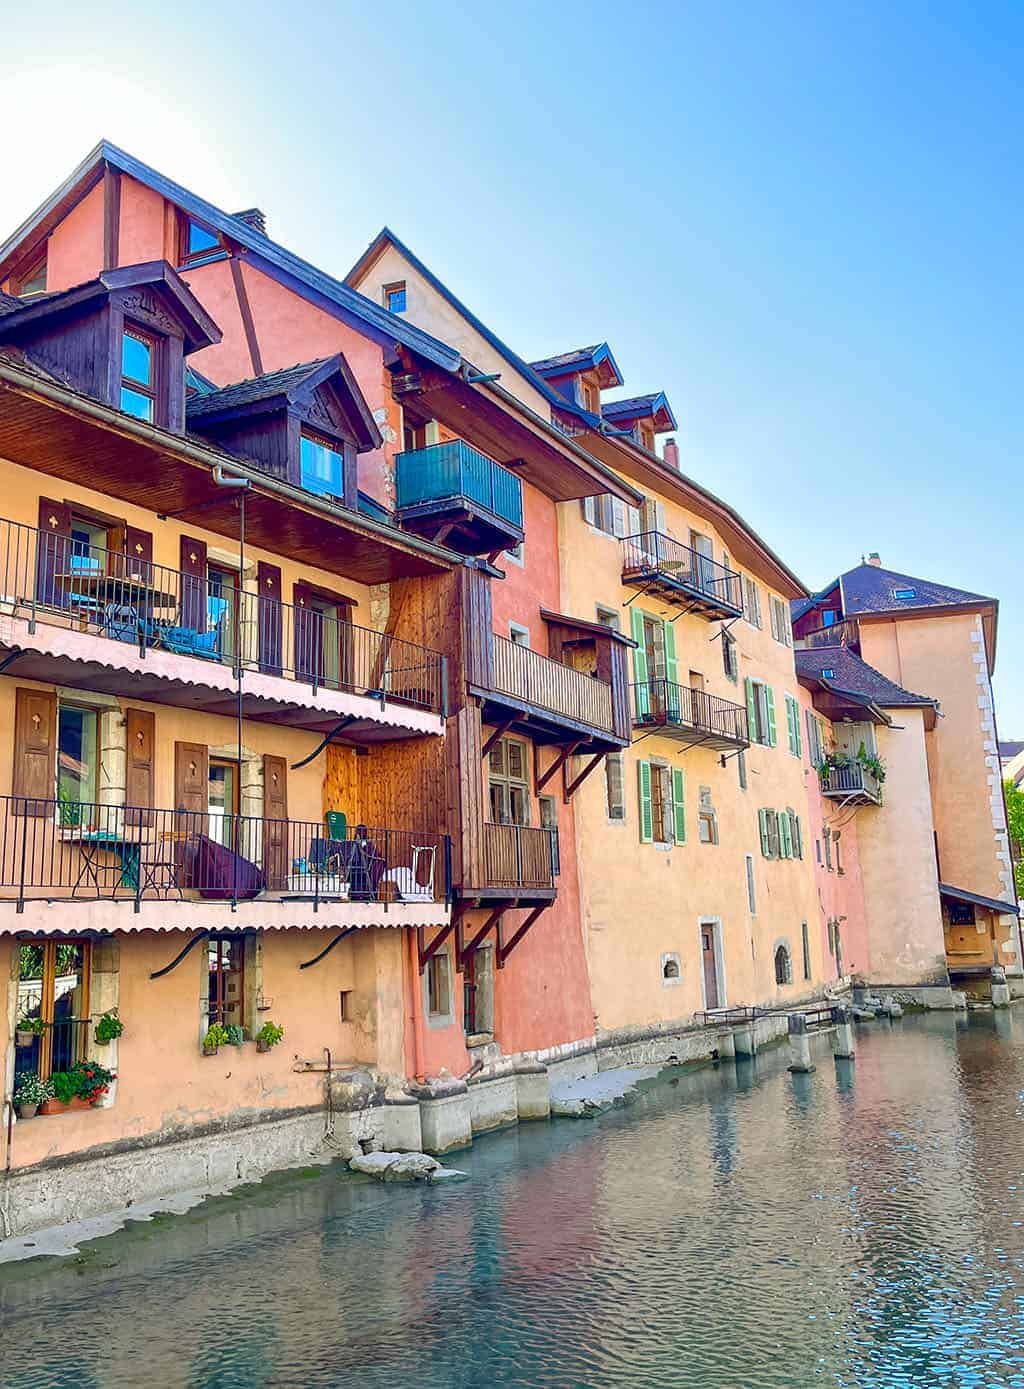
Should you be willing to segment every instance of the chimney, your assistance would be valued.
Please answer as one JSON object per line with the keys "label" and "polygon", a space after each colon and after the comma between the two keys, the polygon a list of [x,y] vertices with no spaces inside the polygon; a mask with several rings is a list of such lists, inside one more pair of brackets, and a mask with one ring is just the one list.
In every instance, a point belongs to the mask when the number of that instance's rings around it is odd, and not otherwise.
{"label": "chimney", "polygon": [[663,462],[668,466],[679,472],[680,465],[678,446],[674,438],[670,438],[665,443],[663,451]]}
{"label": "chimney", "polygon": [[264,212],[258,208],[254,207],[233,214],[237,219],[242,221],[263,235],[266,235],[266,220]]}
{"label": "chimney", "polygon": [[881,567],[880,556],[878,552],[872,552],[867,555],[866,563],[873,567]]}

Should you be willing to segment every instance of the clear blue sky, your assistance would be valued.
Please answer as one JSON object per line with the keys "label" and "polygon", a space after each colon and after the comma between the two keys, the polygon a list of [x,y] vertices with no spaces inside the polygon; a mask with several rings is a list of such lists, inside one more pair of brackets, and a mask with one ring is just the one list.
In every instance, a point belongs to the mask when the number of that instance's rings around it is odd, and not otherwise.
{"label": "clear blue sky", "polygon": [[1021,518],[1023,417],[1020,155],[1024,144],[1024,8],[1019,5],[744,3],[454,5],[450,3],[175,5],[88,6],[52,0],[44,19],[24,5],[6,15],[0,83],[21,136],[7,141],[0,199],[0,234],[7,234],[103,134],[224,207],[263,206],[272,236],[326,268],[342,274],[384,222],[392,226],[495,330],[528,358],[608,339],[632,391],[666,388],[676,411],[684,469],[731,500],[812,587],[878,549],[885,566],[998,596],[1002,603],[996,686],[1002,736],[1024,736],[1024,656],[1015,522]]}

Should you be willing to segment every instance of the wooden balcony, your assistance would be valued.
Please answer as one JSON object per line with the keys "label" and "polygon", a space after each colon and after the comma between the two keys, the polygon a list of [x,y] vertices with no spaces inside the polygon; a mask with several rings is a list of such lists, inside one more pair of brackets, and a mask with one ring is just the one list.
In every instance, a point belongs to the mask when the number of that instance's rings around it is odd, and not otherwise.
{"label": "wooden balcony", "polygon": [[521,481],[517,476],[460,439],[402,453],[396,456],[397,517],[404,528],[467,555],[498,554],[519,544],[524,538]]}
{"label": "wooden balcony", "polygon": [[235,716],[240,678],[243,717],[326,733],[347,717],[346,737],[366,742],[441,730],[446,698],[443,656],[428,648],[247,590],[223,589],[208,582],[205,565],[188,574],[133,555],[75,542],[71,537],[0,519],[0,657],[13,656],[12,675],[120,696],[130,684],[133,698]]}
{"label": "wooden balcony", "polygon": [[825,647],[844,646],[859,652],[860,642],[858,622],[854,619],[847,619],[806,633],[801,637],[793,639],[796,649],[811,649]]}
{"label": "wooden balcony", "polygon": [[882,805],[882,787],[876,776],[867,768],[853,760],[849,765],[840,767],[830,766],[819,773],[822,796],[849,804]]}
{"label": "wooden balcony", "polygon": [[554,831],[542,828],[486,823],[483,827],[483,887],[489,894],[524,899],[535,898],[539,901],[553,898],[555,894],[554,847]]}
{"label": "wooden balcony", "polygon": [[703,745],[721,751],[744,749],[750,745],[747,712],[744,707],[704,691],[663,679],[653,679],[633,686],[634,727],[651,732],[656,731],[689,746]]}
{"label": "wooden balcony", "polygon": [[742,590],[740,574],[660,532],[651,531],[622,538],[623,557],[622,582],[689,612],[700,614],[710,620],[736,617],[742,614]]}

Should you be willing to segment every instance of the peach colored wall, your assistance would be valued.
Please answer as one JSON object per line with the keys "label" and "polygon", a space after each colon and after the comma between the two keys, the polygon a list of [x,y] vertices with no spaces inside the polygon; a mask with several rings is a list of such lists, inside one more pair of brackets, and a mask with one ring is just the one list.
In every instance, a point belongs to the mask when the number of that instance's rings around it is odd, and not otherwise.
{"label": "peach colored wall", "polygon": [[143,184],[127,176],[122,176],[120,187],[120,208],[118,242],[118,258],[121,265],[132,265],[165,258],[176,260],[176,249],[167,246],[165,232],[165,203],[161,195]]}
{"label": "peach colored wall", "polygon": [[531,648],[546,655],[549,649],[547,624],[540,618],[540,607],[559,612],[560,591],[557,508],[553,501],[533,486],[524,483],[523,495],[525,543],[523,565],[518,564],[506,556],[499,557],[496,566],[506,574],[504,580],[496,580],[491,583],[493,627],[495,633],[508,638],[511,622],[529,628]]}
{"label": "peach colored wall", "polygon": [[[809,693],[801,687],[800,692],[803,744],[807,792],[809,835],[807,859],[813,865],[818,901],[822,956],[827,978],[839,979],[838,960],[829,953],[827,921],[839,919],[843,974],[866,973],[869,965],[869,949],[864,900],[864,888],[858,842],[858,825],[862,817],[872,813],[872,807],[838,809],[836,803],[821,795],[817,773],[811,765],[806,735],[806,712],[814,709]],[[839,854],[842,871],[837,870],[834,857],[832,871],[827,868],[822,850],[820,864],[818,858],[826,823],[831,830],[840,829]],[[831,743],[831,725],[827,719],[821,719],[827,742]]]}
{"label": "peach colored wall", "polygon": [[942,716],[927,736],[932,805],[943,881],[1000,900],[1014,900],[999,780],[999,768],[992,717],[992,694],[986,665],[980,613],[968,613],[925,619],[904,618],[892,623],[860,623],[863,658],[913,691],[940,699]]}
{"label": "peach colored wall", "polygon": [[103,269],[103,237],[104,217],[103,188],[101,182],[90,191],[54,230],[48,239],[47,252],[47,291],[54,292],[82,284],[94,278]]}
{"label": "peach colored wall", "polygon": [[901,708],[891,711],[899,727],[877,729],[878,753],[886,768],[882,807],[865,807],[858,815],[858,846],[863,877],[870,958],[868,977],[880,984],[944,983],[946,978],[946,962],[934,855],[933,830],[923,715],[920,709]]}
{"label": "peach colored wall", "polygon": [[[371,929],[342,944],[317,966],[300,972],[298,965],[325,947],[333,933],[319,930],[265,933],[261,938],[263,993],[274,1005],[257,1019],[271,1018],[285,1028],[285,1040],[269,1053],[258,1054],[253,1043],[222,1049],[216,1057],[203,1058],[200,1048],[206,960],[201,950],[193,952],[169,975],[154,981],[148,975],[171,961],[189,939],[186,931],[120,933],[119,1012],[126,1030],[117,1047],[117,1097],[110,1108],[70,1113],[15,1125],[11,1163],[16,1168],[119,1140],[185,1136],[189,1130],[227,1117],[317,1107],[323,1103],[323,1074],[294,1072],[296,1059],[322,1062],[328,1046],[337,1065],[362,1060],[372,1050],[386,1073],[402,1072],[401,931]],[[10,936],[0,936],[0,980],[10,980],[17,945]],[[339,990],[354,990],[357,1022],[340,1021]]]}

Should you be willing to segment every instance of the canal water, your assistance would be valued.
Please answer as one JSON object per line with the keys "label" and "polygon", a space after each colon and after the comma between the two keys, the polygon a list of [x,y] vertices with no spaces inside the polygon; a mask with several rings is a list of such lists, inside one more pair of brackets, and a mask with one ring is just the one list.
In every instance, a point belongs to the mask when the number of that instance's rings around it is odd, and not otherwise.
{"label": "canal water", "polygon": [[95,1242],[70,1261],[40,1260],[0,1270],[0,1383],[7,1389],[239,1389],[349,1385],[364,1389],[762,1389],[1024,1386],[1024,1017],[1024,1013],[918,1017],[860,1029],[857,1062],[837,1064],[821,1049],[813,1076],[790,1077],[783,1048],[750,1062],[661,1077],[630,1107],[593,1120],[533,1124],[486,1139],[454,1159],[471,1180],[441,1188],[385,1187],[334,1168],[293,1173]]}

